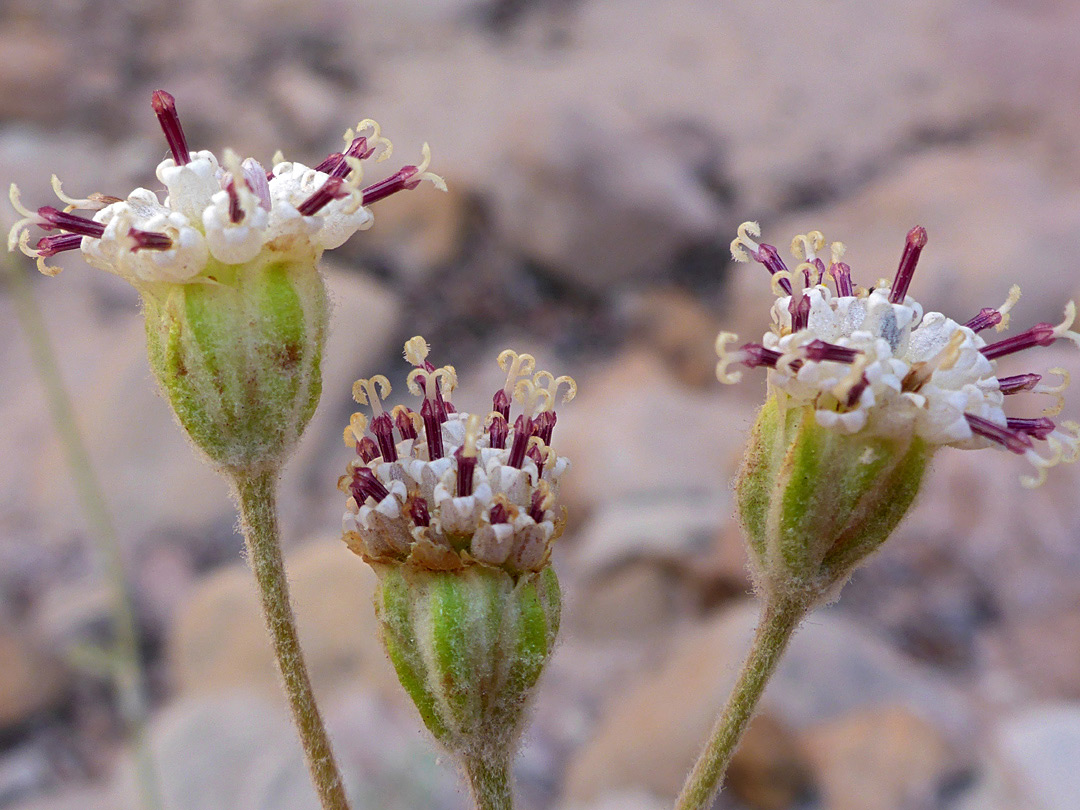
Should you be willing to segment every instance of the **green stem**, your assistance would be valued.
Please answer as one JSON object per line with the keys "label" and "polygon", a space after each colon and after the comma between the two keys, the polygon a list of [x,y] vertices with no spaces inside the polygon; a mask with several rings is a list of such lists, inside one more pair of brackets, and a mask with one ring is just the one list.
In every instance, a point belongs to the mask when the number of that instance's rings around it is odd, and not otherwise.
{"label": "green stem", "polygon": [[304,661],[291,604],[279,537],[276,503],[276,472],[269,470],[235,471],[230,472],[235,485],[242,526],[250,563],[256,578],[262,608],[292,713],[303,747],[312,779],[324,810],[349,810],[343,785],[332,751],[328,734],[321,718]]}
{"label": "green stem", "polygon": [[726,704],[720,714],[703,751],[685,783],[675,806],[676,810],[703,810],[711,806],[735,751],[751,719],[762,694],[794,632],[807,610],[806,603],[799,599],[779,598],[766,602],[750,651]]}
{"label": "green stem", "polygon": [[159,782],[148,742],[147,723],[149,711],[145,685],[145,674],[139,654],[137,624],[124,569],[123,555],[117,532],[107,507],[104,494],[94,473],[89,454],[77,425],[78,421],[30,283],[21,265],[6,255],[4,262],[8,286],[12,293],[16,314],[44,389],[50,414],[71,470],[73,486],[104,569],[111,594],[111,608],[115,639],[107,655],[118,698],[119,712],[133,744],[137,781],[142,808],[157,810],[162,807]]}
{"label": "green stem", "polygon": [[505,754],[493,753],[489,756],[468,757],[463,764],[469,779],[472,796],[476,810],[512,810],[513,806],[512,780],[510,759]]}

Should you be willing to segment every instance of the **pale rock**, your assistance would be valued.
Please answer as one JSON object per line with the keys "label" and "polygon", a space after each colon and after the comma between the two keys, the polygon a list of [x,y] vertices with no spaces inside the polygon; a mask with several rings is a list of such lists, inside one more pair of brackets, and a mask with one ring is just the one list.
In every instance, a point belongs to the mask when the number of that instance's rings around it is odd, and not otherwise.
{"label": "pale rock", "polygon": [[573,615],[566,617],[575,623],[577,632],[590,636],[644,637],[651,633],[663,632],[678,620],[695,612],[692,595],[679,585],[677,578],[654,561],[639,561],[620,566],[590,579],[582,588],[578,600],[579,604]]}
{"label": "pale rock", "polygon": [[754,810],[786,810],[812,794],[813,782],[809,757],[801,751],[796,737],[787,726],[768,713],[760,713],[753,718],[732,760],[725,778],[724,789]]}
{"label": "pale rock", "polygon": [[56,707],[65,696],[69,680],[69,676],[57,660],[41,649],[17,627],[5,621],[0,621],[0,660],[3,664],[0,668],[0,730],[10,730],[29,720],[36,715]]}
{"label": "pale rock", "polygon": [[1080,772],[1075,765],[1080,759],[1080,703],[1057,703],[1036,706],[1022,710],[1000,721],[993,734],[993,744],[1003,770],[1005,783],[1013,785],[1015,804],[1002,805],[1002,810],[1006,807],[1030,807],[1037,810],[1074,810],[1080,790]]}

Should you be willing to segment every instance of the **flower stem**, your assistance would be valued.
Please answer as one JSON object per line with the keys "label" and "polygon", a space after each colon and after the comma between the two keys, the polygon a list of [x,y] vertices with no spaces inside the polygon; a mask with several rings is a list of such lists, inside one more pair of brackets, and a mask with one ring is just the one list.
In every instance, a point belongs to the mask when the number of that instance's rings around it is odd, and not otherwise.
{"label": "flower stem", "polygon": [[132,742],[140,804],[146,810],[158,810],[162,805],[158,777],[148,741],[147,722],[149,711],[143,667],[139,652],[137,623],[125,574],[123,556],[117,532],[78,425],[78,421],[30,283],[20,265],[9,256],[4,256],[5,273],[17,316],[46,395],[49,411],[71,470],[74,491],[84,515],[111,592],[111,605],[114,639],[104,656],[118,695],[118,711]]}
{"label": "flower stem", "polygon": [[720,714],[703,751],[686,781],[675,805],[676,810],[703,810],[711,806],[735,751],[751,719],[762,694],[796,628],[807,611],[807,603],[798,599],[781,597],[767,600],[748,656],[724,707]]}
{"label": "flower stem", "polygon": [[476,810],[513,810],[513,797],[511,767],[509,759],[505,754],[496,752],[486,756],[469,757],[465,760],[464,766],[467,773]]}
{"label": "flower stem", "polygon": [[301,649],[291,603],[280,544],[276,504],[276,471],[262,469],[249,471],[230,471],[234,483],[249,560],[257,581],[261,605],[296,727],[299,734],[313,782],[324,810],[348,810],[342,779],[333,755],[328,734],[318,710]]}

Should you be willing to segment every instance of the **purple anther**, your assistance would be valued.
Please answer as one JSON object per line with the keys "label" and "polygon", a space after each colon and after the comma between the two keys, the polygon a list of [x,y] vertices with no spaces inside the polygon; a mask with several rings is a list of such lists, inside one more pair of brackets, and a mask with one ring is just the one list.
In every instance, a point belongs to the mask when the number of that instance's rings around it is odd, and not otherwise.
{"label": "purple anther", "polygon": [[313,167],[315,171],[330,174],[343,160],[343,153],[335,152],[329,154],[326,158],[317,165]]}
{"label": "purple anther", "polygon": [[38,242],[36,246],[36,250],[41,257],[47,258],[56,255],[57,253],[80,248],[83,237],[77,234],[62,234],[52,236],[42,237]]}
{"label": "purple anther", "polygon": [[526,453],[528,440],[532,432],[532,421],[525,418],[524,415],[519,415],[514,426],[514,437],[507,464],[511,467],[521,469]]}
{"label": "purple anther", "polygon": [[977,333],[1000,323],[1003,317],[997,309],[991,308],[982,308],[977,315],[963,325]]}
{"label": "purple anther", "polygon": [[544,455],[541,451],[538,444],[534,443],[529,445],[525,455],[532,460],[536,464],[538,472],[538,476],[542,474],[544,463]]}
{"label": "purple anther", "polygon": [[804,281],[807,287],[819,284],[826,271],[823,261],[819,258],[814,258],[809,264],[815,268],[816,273],[815,277],[811,277],[810,269],[804,266],[802,270]]}
{"label": "purple anther", "polygon": [[454,455],[457,462],[457,497],[464,497],[472,495],[474,471],[477,463],[477,459],[476,455],[468,456],[462,452],[462,448],[458,448]]}
{"label": "purple anther", "polygon": [[489,523],[492,525],[500,524],[509,522],[508,512],[504,504],[500,502],[496,502],[489,510]]}
{"label": "purple anther", "polygon": [[556,412],[552,411],[543,411],[534,418],[534,431],[537,436],[541,438],[546,445],[550,446],[553,430],[557,420]]}
{"label": "purple anther", "polygon": [[[755,259],[766,267],[773,276],[780,271],[788,270],[775,246],[763,243],[759,247],[759,251],[755,254],[753,254]],[[792,289],[790,281],[782,277],[778,283],[788,296],[792,294]]]}
{"label": "purple anther", "polygon": [[1027,349],[1036,346],[1048,346],[1054,343],[1056,339],[1055,328],[1052,324],[1041,322],[1024,332],[983,347],[980,350],[986,358],[991,360]]}
{"label": "purple anther", "polygon": [[819,339],[816,339],[802,347],[807,359],[817,362],[826,361],[831,361],[845,363],[852,363],[861,352],[859,350],[826,342]]}
{"label": "purple anther", "polygon": [[94,238],[102,238],[106,226],[91,219],[59,210],[51,206],[43,206],[37,210],[38,216],[45,220],[45,224],[40,225],[43,229],[50,230],[57,228],[71,233]]}
{"label": "purple anther", "polygon": [[339,156],[338,162],[328,172],[332,177],[345,178],[351,170],[349,163],[345,158],[355,158],[360,160],[364,160],[372,155],[374,151],[374,147],[368,147],[366,137],[362,136],[354,139],[344,154]]}
{"label": "purple anther", "polygon": [[801,331],[807,327],[811,306],[809,298],[804,294],[796,299],[793,295],[789,301],[789,312],[791,316],[793,332]]}
{"label": "purple anther", "polygon": [[533,492],[528,513],[535,522],[540,523],[543,519],[545,510],[544,505],[545,498],[542,492],[538,489]]}
{"label": "purple anther", "polygon": [[906,297],[920,255],[926,244],[928,236],[925,228],[917,225],[908,232],[905,245],[894,281],[891,287],[889,301],[894,304],[902,304]]}
{"label": "purple anther", "polygon": [[389,491],[370,469],[366,467],[361,467],[354,473],[354,480],[358,485],[362,492],[371,497],[379,503],[389,495]]}
{"label": "purple anther", "polygon": [[166,234],[130,228],[128,234],[135,244],[132,249],[136,251],[141,250],[155,250],[159,251],[170,250],[173,246],[173,240]]}
{"label": "purple anther", "polygon": [[423,497],[417,496],[411,501],[410,508],[410,516],[414,524],[418,526],[426,527],[430,525],[430,516],[428,506],[426,501]]}
{"label": "purple anther", "polygon": [[1007,395],[1031,390],[1042,379],[1040,374],[1029,373],[999,378],[998,381],[1001,393]]}
{"label": "purple anther", "polygon": [[177,165],[185,165],[191,161],[190,155],[184,134],[176,110],[175,100],[172,95],[162,90],[156,90],[152,95],[152,105],[164,133]]}
{"label": "purple anther", "polygon": [[505,446],[509,431],[508,420],[500,415],[493,417],[489,428],[490,446],[495,449],[505,449]]}
{"label": "purple anther", "polygon": [[417,172],[417,167],[410,165],[403,167],[391,176],[368,187],[363,190],[362,205],[368,206],[397,192],[415,188],[419,183],[420,179],[412,180]]}
{"label": "purple anther", "polygon": [[493,410],[501,414],[504,419],[508,421],[511,407],[511,399],[504,389],[500,389],[493,395]]}
{"label": "purple anther", "polygon": [[411,409],[403,406],[395,407],[393,414],[395,424],[403,439],[417,439],[417,432],[412,417],[414,413]]}
{"label": "purple anther", "polygon": [[363,436],[356,444],[356,451],[365,463],[371,462],[380,455],[376,444],[369,436]]}
{"label": "purple anther", "polygon": [[389,413],[382,411],[372,420],[370,429],[377,439],[380,454],[384,462],[394,462],[398,459],[393,436],[393,422]]}
{"label": "purple anther", "polygon": [[1036,418],[1017,418],[1009,417],[1007,420],[1007,426],[1011,429],[1034,437],[1040,440],[1045,440],[1054,430],[1056,426],[1054,422],[1048,418],[1044,417]]}
{"label": "purple anther", "polygon": [[854,407],[858,402],[863,392],[869,385],[869,380],[864,373],[860,379],[848,392],[845,404],[848,408]]}
{"label": "purple anther", "polygon": [[973,433],[996,442],[1012,452],[1022,454],[1033,447],[1032,439],[1023,432],[999,425],[984,418],[966,413],[964,415]]}
{"label": "purple anther", "polygon": [[744,353],[745,357],[742,361],[747,367],[752,368],[764,366],[774,369],[782,353],[765,348],[763,345],[755,343],[747,343],[740,347],[740,351]]}
{"label": "purple anther", "polygon": [[244,213],[240,203],[239,195],[236,189],[235,179],[231,178],[227,183],[225,189],[229,198],[229,218],[231,223],[235,224],[240,222],[243,217]]}
{"label": "purple anther", "polygon": [[332,201],[350,196],[348,190],[344,189],[344,181],[339,178],[331,177],[316,191],[297,207],[298,212],[304,216],[312,216]]}
{"label": "purple anther", "polygon": [[836,262],[829,267],[829,274],[833,279],[836,289],[837,295],[841,297],[849,297],[853,295],[853,286],[851,278],[851,269],[849,265],[843,262]]}
{"label": "purple anther", "polygon": [[429,454],[429,460],[433,461],[444,456],[441,422],[438,417],[437,410],[430,399],[424,399],[421,409],[421,416],[424,422],[426,438]]}

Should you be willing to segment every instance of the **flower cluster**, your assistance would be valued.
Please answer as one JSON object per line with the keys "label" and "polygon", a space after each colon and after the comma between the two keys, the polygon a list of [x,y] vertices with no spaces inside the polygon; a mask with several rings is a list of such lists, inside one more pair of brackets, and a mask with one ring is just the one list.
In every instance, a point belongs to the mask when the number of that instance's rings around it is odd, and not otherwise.
{"label": "flower cluster", "polygon": [[[352,550],[371,562],[407,562],[433,570],[455,570],[473,562],[500,567],[512,574],[541,570],[548,562],[551,543],[562,532],[563,516],[558,500],[559,480],[569,463],[551,449],[557,394],[566,402],[576,394],[576,383],[569,377],[536,370],[534,357],[508,350],[499,354],[499,365],[507,374],[505,385],[494,394],[492,411],[485,417],[457,412],[450,400],[457,378],[452,366],[437,368],[428,361],[429,347],[422,337],[414,337],[405,344],[405,359],[415,367],[406,380],[411,393],[423,399],[418,412],[400,404],[387,411],[381,402],[390,394],[390,384],[383,375],[357,381],[352,392],[357,402],[371,407],[371,418],[356,412],[345,431],[345,442],[357,452],[339,486],[349,497],[343,521],[344,538]],[[511,424],[511,404],[519,401],[523,410]]]}
{"label": "flower cluster", "polygon": [[[162,202],[154,191],[138,187],[124,199],[95,193],[82,200],[68,196],[55,176],[51,179],[56,196],[66,205],[62,210],[46,205],[32,212],[21,203],[17,186],[11,185],[10,200],[22,217],[10,230],[8,244],[37,259],[40,271],[51,276],[60,271],[45,261],[60,252],[80,249],[89,265],[121,276],[134,284],[205,280],[210,260],[226,266],[247,263],[267,249],[293,257],[318,258],[322,251],[340,246],[355,232],[371,226],[372,216],[368,206],[397,191],[414,188],[424,179],[445,190],[443,179],[427,170],[431,154],[425,143],[421,164],[405,166],[384,180],[364,187],[362,162],[379,150],[378,162],[390,156],[392,147],[375,122],[367,119],[345,134],[345,151],[332,154],[313,168],[275,156],[271,172],[252,158],[242,159],[227,149],[220,160],[210,151],[190,152],[171,94],[158,90],[151,101],[173,155],[159,164],[155,174],[168,193]],[[30,225],[55,233],[41,238],[31,247]],[[87,216],[71,213],[77,209],[94,212]]]}
{"label": "flower cluster", "polygon": [[[1061,411],[1069,375],[1061,368],[1050,369],[1061,381],[1050,386],[1036,373],[997,377],[996,359],[1036,346],[1047,346],[1064,337],[1080,345],[1080,334],[1071,329],[1077,309],[1071,300],[1066,306],[1064,320],[1058,324],[1041,323],[1011,337],[988,343],[980,334],[990,327],[1003,331],[1021,291],[1015,285],[1000,308],[984,308],[963,325],[938,312],[926,312],[907,292],[918,260],[928,237],[923,227],[909,231],[896,276],[868,289],[853,284],[850,267],[842,261],[844,245],[832,242],[828,267],[819,255],[826,243],[818,230],[794,238],[791,251],[801,263],[789,271],[774,246],[754,241],[761,234],[757,223],[744,222],[730,248],[737,261],[756,260],[770,271],[776,300],[771,309],[772,327],[760,343],[746,343],[735,349],[736,335],[724,331],[717,337],[718,377],[724,383],[738,382],[742,373],[731,366],[768,367],[771,392],[787,396],[793,405],[813,407],[817,424],[847,434],[893,437],[916,436],[932,447],[946,445],[970,449],[996,445],[1026,457],[1036,468],[1037,475],[1023,478],[1025,486],[1038,486],[1045,478],[1047,468],[1080,458],[1080,424],[1050,420]],[[1005,397],[1023,392],[1053,394],[1058,401],[1038,419],[1007,417],[1003,409]]]}

